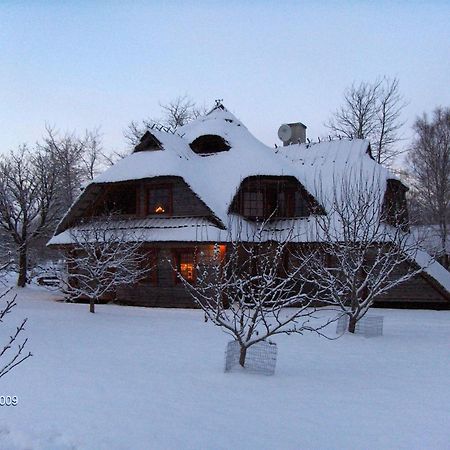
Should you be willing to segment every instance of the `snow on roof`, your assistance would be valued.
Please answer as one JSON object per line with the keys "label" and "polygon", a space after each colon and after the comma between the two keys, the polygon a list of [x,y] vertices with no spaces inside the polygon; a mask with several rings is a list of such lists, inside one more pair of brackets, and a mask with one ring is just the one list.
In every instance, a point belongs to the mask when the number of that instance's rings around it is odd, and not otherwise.
{"label": "snow on roof", "polygon": [[158,218],[132,219],[119,219],[111,221],[106,225],[101,221],[93,221],[77,225],[58,234],[52,237],[48,244],[51,245],[65,245],[74,243],[74,237],[81,234],[84,238],[89,237],[89,230],[102,229],[111,230],[111,234],[119,234],[125,241],[132,242],[141,241],[145,242],[152,241],[216,242],[221,240],[221,229],[211,224],[211,222],[204,218],[196,218],[190,217],[180,218]]}
{"label": "snow on roof", "polygon": [[416,254],[414,259],[417,264],[425,270],[423,271],[437,282],[450,294],[450,272],[445,269],[444,267],[432,258],[430,256],[426,251],[418,251]]}
{"label": "snow on roof", "polygon": [[[240,121],[225,109],[217,108],[206,116],[200,118],[177,130],[177,134],[168,133],[152,129],[152,133],[163,144],[163,151],[143,151],[131,154],[97,177],[92,183],[107,183],[161,176],[180,176],[224,224],[226,223],[228,208],[243,179],[250,176],[263,175],[281,176],[286,175],[297,177],[298,171],[288,160],[279,157],[272,149],[255,138]],[[231,148],[227,151],[207,156],[199,156],[189,146],[197,137],[208,134],[222,136]]]}
{"label": "snow on roof", "polygon": [[370,154],[370,143],[366,140],[357,139],[353,140],[335,140],[309,144],[296,144],[278,148],[276,153],[285,158],[298,169],[298,178],[303,185],[327,211],[327,203],[335,200],[340,201],[345,188],[344,183],[355,190],[355,195],[358,195],[357,189],[376,190],[380,202],[383,201],[387,179],[398,179],[389,170],[375,161]]}
{"label": "snow on roof", "polygon": [[[229,207],[242,181],[247,177],[260,175],[273,176],[294,176],[320,203],[332,198],[333,188],[339,190],[339,183],[348,176],[367,178],[374,177],[379,184],[380,196],[382,200],[387,178],[395,178],[388,170],[375,162],[370,156],[368,140],[342,140],[311,144],[290,145],[276,150],[267,146],[254,137],[242,123],[221,104],[205,116],[199,118],[178,129],[175,134],[155,129],[150,131],[162,145],[162,150],[136,152],[124,158],[93,180],[71,207],[65,218],[91,195],[95,187],[103,183],[111,183],[164,176],[177,176],[182,178],[222,223],[226,224],[229,217]],[[197,154],[189,146],[195,139],[205,135],[216,135],[222,137],[230,147],[229,151],[224,151],[206,156]],[[64,218],[58,227],[57,232],[62,232],[67,224]]]}

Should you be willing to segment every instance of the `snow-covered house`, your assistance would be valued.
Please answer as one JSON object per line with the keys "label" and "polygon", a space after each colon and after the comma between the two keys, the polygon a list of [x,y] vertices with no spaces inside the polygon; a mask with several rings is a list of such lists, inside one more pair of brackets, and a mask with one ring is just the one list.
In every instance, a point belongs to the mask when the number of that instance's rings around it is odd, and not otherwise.
{"label": "snow-covered house", "polygon": [[[312,144],[296,143],[276,149],[268,147],[255,138],[241,122],[221,104],[209,113],[178,129],[176,133],[155,128],[146,132],[133,152],[100,175],[86,187],[59,224],[49,246],[70,249],[74,233],[91,226],[98,226],[105,211],[112,210],[121,212],[114,225],[118,230],[126,230],[130,240],[140,239],[148,250],[149,260],[155,261],[156,268],[149,277],[137,286],[122,287],[117,294],[119,300],[130,304],[167,307],[190,307],[194,305],[168,262],[175,264],[183,277],[195,283],[195,255],[211,253],[214,243],[219,243],[221,251],[226,252],[227,246],[237,227],[254,227],[258,220],[270,218],[273,228],[282,228],[288,223],[297,230],[306,229],[317,214],[327,214],[319,198],[352,168],[357,168],[362,175],[383,180],[384,202],[394,205],[405,206],[405,186],[385,168],[371,159],[369,142],[362,140],[338,140]],[[391,290],[383,301],[410,302],[414,304],[447,305],[450,300],[450,274],[434,262],[420,275]],[[296,242],[308,241],[308,233],[296,233]],[[407,226],[407,217],[403,217],[400,226]]]}

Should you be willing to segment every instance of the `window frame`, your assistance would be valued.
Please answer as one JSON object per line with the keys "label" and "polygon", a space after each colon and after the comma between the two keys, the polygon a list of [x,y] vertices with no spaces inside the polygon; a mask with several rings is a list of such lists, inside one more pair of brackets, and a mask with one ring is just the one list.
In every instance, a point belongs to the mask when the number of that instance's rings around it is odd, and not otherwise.
{"label": "window frame", "polygon": [[[264,218],[265,214],[265,199],[264,192],[261,190],[252,189],[254,190],[249,190],[243,191],[242,196],[242,216],[255,219],[258,218]],[[246,199],[246,197],[252,195],[261,195],[261,206],[257,208],[261,210],[261,215],[253,214],[247,214],[247,210],[250,211],[257,209],[250,206],[247,207],[247,201],[251,203],[255,203],[259,200],[255,199]]]}
{"label": "window frame", "polygon": [[188,254],[192,256],[192,263],[193,267],[192,274],[192,280],[187,279],[183,276],[186,281],[191,284],[195,284],[197,276],[196,268],[197,262],[197,253],[195,248],[191,247],[179,247],[181,248],[172,249],[173,261],[174,259],[176,270],[173,270],[174,282],[175,285],[183,284],[182,283],[177,274],[179,273],[182,277],[181,272],[181,256],[184,254]]}
{"label": "window frame", "polygon": [[[126,182],[122,183],[114,183],[110,186],[107,186],[95,202],[90,207],[91,214],[95,216],[100,216],[111,213],[117,213],[118,216],[125,217],[132,217],[139,214],[139,187],[134,183],[129,183]],[[121,193],[128,189],[134,191],[134,212],[126,212],[118,211],[114,208],[108,208],[108,202],[115,199],[117,197],[117,193]],[[124,204],[131,205],[132,201]]]}
{"label": "window frame", "polygon": [[[246,189],[242,191],[241,200],[241,214],[245,217],[252,220],[261,219],[266,219],[270,218],[275,219],[299,218],[308,217],[311,215],[311,209],[309,205],[308,199],[302,189],[295,189],[291,187],[285,187],[281,189],[274,183],[272,184],[262,185],[259,189],[255,188]],[[255,209],[247,206],[247,196],[259,194],[262,198],[261,214],[255,214],[250,210]],[[298,196],[303,206],[299,210],[300,214],[297,213],[296,203]]]}
{"label": "window frame", "polygon": [[[173,185],[170,183],[160,183],[162,184],[147,185],[146,187],[145,204],[145,208],[144,208],[146,216],[161,217],[173,216]],[[158,213],[150,210],[150,191],[158,189],[167,189],[168,193],[168,201],[169,203],[166,210],[162,213]]]}

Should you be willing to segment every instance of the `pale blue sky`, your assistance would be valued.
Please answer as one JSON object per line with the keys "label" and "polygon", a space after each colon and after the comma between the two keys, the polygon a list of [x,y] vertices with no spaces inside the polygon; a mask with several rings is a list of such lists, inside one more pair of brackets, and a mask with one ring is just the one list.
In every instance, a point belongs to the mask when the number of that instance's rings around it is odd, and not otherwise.
{"label": "pale blue sky", "polygon": [[[197,101],[211,105],[216,98],[224,98],[224,104],[243,121],[258,138],[271,145],[277,142],[277,128],[284,122],[301,121],[308,126],[308,134],[314,138],[325,133],[323,123],[340,102],[344,88],[356,80],[372,80],[383,75],[399,77],[401,91],[410,102],[403,116],[411,124],[415,116],[438,105],[450,106],[450,1],[365,2],[237,1],[158,2],[144,1],[16,1],[2,0],[0,6],[0,151],[6,151],[23,142],[33,143],[42,136],[45,123],[57,126],[61,131],[101,127],[106,149],[122,149],[125,145],[123,130],[131,120],[159,116],[159,102],[166,102],[181,94],[187,94]],[[410,128],[405,127],[405,136],[411,135]]]}

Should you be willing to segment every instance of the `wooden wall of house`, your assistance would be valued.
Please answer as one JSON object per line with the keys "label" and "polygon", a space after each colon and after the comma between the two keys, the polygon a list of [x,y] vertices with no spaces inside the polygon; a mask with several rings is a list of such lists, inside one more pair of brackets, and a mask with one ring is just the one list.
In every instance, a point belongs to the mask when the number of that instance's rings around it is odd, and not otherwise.
{"label": "wooden wall of house", "polygon": [[[376,303],[383,306],[387,306],[396,304],[401,305],[405,305],[409,304],[413,307],[415,306],[432,307],[441,305],[443,307],[447,306],[450,307],[450,294],[445,294],[435,281],[425,274],[419,274],[402,283],[388,291],[387,293],[378,297]],[[407,262],[397,266],[393,271],[391,278],[395,280],[406,274],[408,270],[418,268],[416,267],[407,266]]]}
{"label": "wooden wall of house", "polygon": [[[417,307],[444,308],[442,309],[450,308],[450,294],[445,295],[441,288],[435,284],[437,283],[425,274],[420,274],[408,280],[393,288],[385,294],[377,297],[376,305],[381,306],[389,307],[390,305],[395,306]],[[400,267],[397,271],[395,275],[401,275],[405,269]]]}
{"label": "wooden wall of house", "polygon": [[[430,277],[425,274],[419,274],[391,289],[385,294],[378,297],[375,302],[375,306],[386,307],[401,307],[441,309],[450,309],[450,293],[446,292]],[[393,272],[393,277],[397,278],[406,273],[408,267],[404,264],[398,266]],[[314,291],[312,282],[311,291]]]}
{"label": "wooden wall of house", "polygon": [[[146,281],[137,285],[118,288],[116,300],[120,303],[131,305],[153,307],[188,308],[195,308],[196,306],[190,295],[185,289],[183,284],[177,280],[171,265],[167,260],[173,260],[173,251],[187,249],[195,251],[197,258],[204,257],[209,257],[213,250],[213,244],[203,244],[196,248],[194,243],[158,243],[148,249],[157,249],[157,264],[156,279]],[[377,299],[375,306],[390,307],[407,307],[438,308],[445,309],[450,308],[450,295],[443,292],[430,277],[422,275],[417,276],[403,283]],[[395,275],[400,275],[406,267],[400,267]]]}
{"label": "wooden wall of house", "polygon": [[186,290],[183,284],[178,280],[172,267],[168,260],[173,260],[173,251],[179,251],[183,249],[188,249],[197,255],[198,260],[200,254],[207,256],[212,251],[213,245],[202,245],[195,249],[193,245],[188,243],[160,244],[157,248],[157,252],[158,256],[157,260],[156,283],[149,280],[134,286],[126,287],[122,287],[117,290],[117,301],[120,303],[139,306],[181,308],[196,308],[195,303],[190,295]]}
{"label": "wooden wall of house", "polygon": [[147,191],[151,186],[166,185],[171,186],[172,192],[172,216],[203,217],[210,216],[211,212],[202,201],[198,198],[181,177],[174,177],[162,176],[151,179],[143,180],[138,184],[139,206],[139,210],[138,214],[143,217],[146,213]]}

